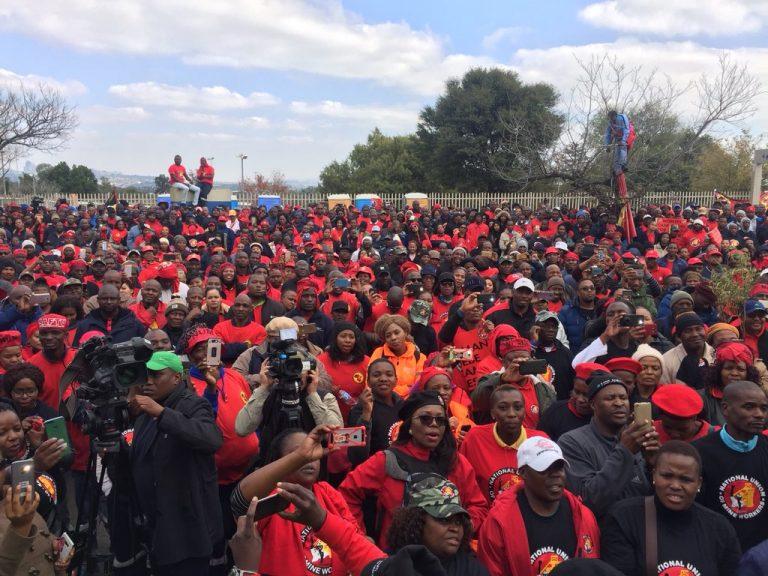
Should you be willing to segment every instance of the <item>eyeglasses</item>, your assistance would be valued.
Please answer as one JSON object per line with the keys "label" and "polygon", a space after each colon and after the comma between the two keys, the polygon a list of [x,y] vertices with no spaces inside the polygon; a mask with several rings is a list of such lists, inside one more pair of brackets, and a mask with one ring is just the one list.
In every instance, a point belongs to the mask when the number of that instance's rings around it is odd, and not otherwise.
{"label": "eyeglasses", "polygon": [[444,416],[435,416],[427,414],[421,414],[415,418],[425,427],[435,425],[441,428],[445,428],[449,420]]}
{"label": "eyeglasses", "polygon": [[35,387],[35,389],[22,389],[24,390],[15,389],[11,392],[13,396],[22,397],[32,397],[37,395],[38,391]]}

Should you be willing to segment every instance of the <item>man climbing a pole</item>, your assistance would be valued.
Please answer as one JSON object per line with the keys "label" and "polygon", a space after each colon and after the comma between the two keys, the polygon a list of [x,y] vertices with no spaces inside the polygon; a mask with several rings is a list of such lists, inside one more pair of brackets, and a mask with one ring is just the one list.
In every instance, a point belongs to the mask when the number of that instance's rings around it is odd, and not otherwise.
{"label": "man climbing a pole", "polygon": [[612,176],[616,182],[616,188],[621,198],[626,198],[627,194],[626,183],[624,173],[626,171],[627,159],[627,154],[633,143],[634,139],[634,129],[627,115],[618,113],[613,110],[608,113],[609,122],[606,130],[604,139],[608,152],[613,152],[612,167]]}

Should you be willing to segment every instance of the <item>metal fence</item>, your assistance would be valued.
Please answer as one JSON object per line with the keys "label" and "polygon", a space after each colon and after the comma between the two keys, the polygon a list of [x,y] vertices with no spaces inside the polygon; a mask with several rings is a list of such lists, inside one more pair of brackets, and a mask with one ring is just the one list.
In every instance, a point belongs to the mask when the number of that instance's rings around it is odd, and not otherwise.
{"label": "metal fence", "polygon": [[[577,207],[581,205],[593,206],[596,202],[592,197],[581,194],[560,194],[543,191],[534,191],[501,195],[482,192],[472,193],[450,191],[427,193],[431,203],[438,203],[442,206],[463,209],[480,207],[493,201],[498,203],[507,202],[535,208],[542,205]],[[650,204],[687,204],[710,205],[715,199],[714,191],[684,191],[659,194],[650,194],[632,201],[633,207]],[[315,190],[304,191],[291,190],[281,196],[282,203],[286,204],[306,206],[313,203],[323,203],[327,201],[326,195]],[[120,197],[132,205],[137,204],[149,205],[157,203],[157,195],[148,189],[128,192],[122,191]],[[104,194],[78,194],[68,198],[71,205],[93,203],[97,205],[105,203],[106,198]],[[382,200],[399,208],[405,205],[403,194],[381,193]],[[23,195],[19,197],[0,196],[0,205],[30,203],[32,195]],[[257,194],[243,193],[238,196],[241,205],[249,205],[258,201]],[[740,191],[720,192],[731,199],[749,199],[749,192]],[[50,194],[42,196],[46,206],[53,206],[61,195]]]}

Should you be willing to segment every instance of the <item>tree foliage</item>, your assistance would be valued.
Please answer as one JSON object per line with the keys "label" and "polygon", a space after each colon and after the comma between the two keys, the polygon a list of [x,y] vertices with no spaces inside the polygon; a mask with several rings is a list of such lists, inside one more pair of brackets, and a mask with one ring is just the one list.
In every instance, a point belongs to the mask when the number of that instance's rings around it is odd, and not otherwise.
{"label": "tree foliage", "polygon": [[44,165],[38,165],[37,170],[38,176],[40,180],[54,185],[65,195],[76,194],[90,194],[98,192],[99,186],[97,179],[91,169],[83,165],[74,165],[70,168],[66,162],[59,162],[56,166]]}
{"label": "tree foliage", "polygon": [[357,144],[344,162],[333,162],[323,170],[320,176],[320,187],[326,194],[395,193],[403,194],[422,190],[425,185],[421,163],[416,151],[416,138],[412,136],[386,136],[377,128],[368,136],[366,144]]}
{"label": "tree foliage", "polygon": [[[435,105],[426,107],[421,113],[417,129],[418,149],[429,178],[440,185],[462,189],[502,192],[511,188],[517,174],[526,173],[525,158],[505,145],[506,127],[525,119],[526,132],[517,134],[520,145],[533,153],[541,153],[555,142],[560,133],[563,117],[555,112],[558,96],[553,87],[546,84],[524,85],[515,72],[498,69],[472,69],[460,80],[448,80],[444,94],[439,97]],[[503,175],[497,166],[504,166]]]}
{"label": "tree foliage", "polygon": [[288,192],[289,188],[285,181],[284,175],[276,170],[271,177],[267,177],[260,173],[256,173],[253,179],[246,178],[242,185],[244,192],[257,195],[276,195],[280,196]]}
{"label": "tree foliage", "polygon": [[156,194],[162,194],[166,192],[168,188],[170,180],[168,175],[162,173],[154,178],[154,190]]}
{"label": "tree foliage", "polygon": [[756,140],[747,133],[743,134],[734,140],[709,141],[700,154],[694,167],[692,177],[692,185],[695,189],[728,191],[739,190],[750,190],[752,181],[752,160],[757,144]]}

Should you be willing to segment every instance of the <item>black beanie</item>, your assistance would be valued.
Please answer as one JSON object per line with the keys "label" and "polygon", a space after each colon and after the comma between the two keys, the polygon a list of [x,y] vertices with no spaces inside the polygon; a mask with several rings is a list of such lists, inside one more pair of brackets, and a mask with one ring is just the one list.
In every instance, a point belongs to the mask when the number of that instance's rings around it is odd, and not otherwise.
{"label": "black beanie", "polygon": [[409,545],[403,547],[392,556],[371,562],[361,571],[360,576],[447,576],[446,572],[438,558],[431,553],[424,545]]}
{"label": "black beanie", "polygon": [[410,395],[403,403],[398,412],[399,419],[403,421],[409,421],[417,410],[423,406],[436,405],[446,408],[443,399],[436,392],[430,391],[420,391]]}

